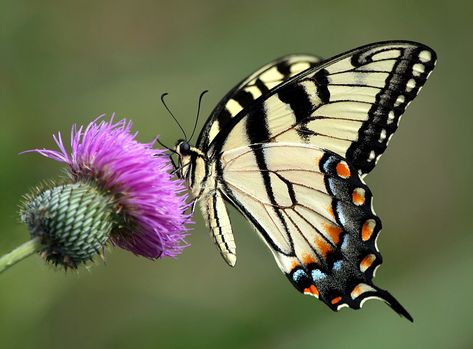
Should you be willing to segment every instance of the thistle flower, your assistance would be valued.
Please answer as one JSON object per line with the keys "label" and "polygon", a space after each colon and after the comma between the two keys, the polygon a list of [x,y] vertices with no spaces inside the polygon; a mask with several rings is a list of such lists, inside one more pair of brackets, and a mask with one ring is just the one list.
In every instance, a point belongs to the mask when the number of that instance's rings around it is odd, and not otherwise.
{"label": "thistle flower", "polygon": [[[39,251],[49,262],[74,268],[100,254],[106,242],[150,259],[162,257],[175,257],[188,245],[185,240],[190,216],[185,212],[188,207],[182,181],[173,178],[170,173],[171,167],[168,157],[163,150],[153,149],[153,143],[143,144],[136,140],[136,134],[131,133],[131,122],[123,120],[114,123],[114,116],[107,123],[101,116],[86,127],[73,127],[71,133],[71,151],[67,150],[60,133],[53,136],[59,150],[35,149],[31,151],[67,165],[68,179],[62,184],[39,189],[25,198],[20,214],[21,219],[28,227],[33,241],[24,245],[25,251]],[[0,261],[0,272],[2,267],[3,257]]]}

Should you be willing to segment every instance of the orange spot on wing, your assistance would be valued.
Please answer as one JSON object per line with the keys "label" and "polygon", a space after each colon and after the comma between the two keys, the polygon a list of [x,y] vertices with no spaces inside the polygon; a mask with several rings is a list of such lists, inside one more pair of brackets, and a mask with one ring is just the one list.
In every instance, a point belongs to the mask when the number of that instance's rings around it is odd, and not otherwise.
{"label": "orange spot on wing", "polygon": [[290,269],[291,271],[298,267],[300,267],[300,264],[296,261],[292,261],[291,264]]}
{"label": "orange spot on wing", "polygon": [[360,206],[364,204],[365,202],[365,190],[362,188],[356,188],[352,193],[352,200],[354,204]]}
{"label": "orange spot on wing", "polygon": [[374,292],[376,291],[374,288],[367,284],[363,283],[360,283],[356,286],[355,286],[350,294],[351,298],[354,299],[355,299],[364,293],[369,292]]}
{"label": "orange spot on wing", "polygon": [[342,299],[342,297],[338,296],[340,297],[336,297],[331,300],[331,304],[334,304],[332,305],[339,303]]}
{"label": "orange spot on wing", "polygon": [[355,286],[351,293],[351,297],[354,299],[358,297],[359,295],[363,293],[363,291],[362,284],[357,284],[359,285]]}
{"label": "orange spot on wing", "polygon": [[368,254],[361,260],[360,265],[360,271],[364,272],[372,265],[376,258],[377,257],[373,254]]}
{"label": "orange spot on wing", "polygon": [[319,296],[319,292],[315,285],[310,285],[309,287],[304,289],[304,294],[308,294],[317,297]]}
{"label": "orange spot on wing", "polygon": [[327,254],[327,253],[332,251],[332,247],[328,242],[323,239],[318,237],[314,241],[317,252],[325,258],[326,258]]}
{"label": "orange spot on wing", "polygon": [[362,225],[361,236],[363,241],[366,241],[370,239],[374,231],[374,229],[376,225],[376,223],[374,219],[369,219]]}
{"label": "orange spot on wing", "polygon": [[338,245],[340,241],[340,236],[343,230],[339,226],[328,223],[323,223],[324,228],[328,235],[328,236],[332,242],[336,245]]}
{"label": "orange spot on wing", "polygon": [[331,219],[335,220],[336,219],[335,216],[332,206],[333,205],[329,205],[327,208],[327,211]]}
{"label": "orange spot on wing", "polygon": [[342,178],[346,178],[350,177],[351,174],[348,165],[345,161],[340,161],[336,166],[336,171],[338,176]]}
{"label": "orange spot on wing", "polygon": [[306,265],[312,264],[316,262],[315,258],[310,254],[308,253],[304,253],[302,257],[302,262]]}

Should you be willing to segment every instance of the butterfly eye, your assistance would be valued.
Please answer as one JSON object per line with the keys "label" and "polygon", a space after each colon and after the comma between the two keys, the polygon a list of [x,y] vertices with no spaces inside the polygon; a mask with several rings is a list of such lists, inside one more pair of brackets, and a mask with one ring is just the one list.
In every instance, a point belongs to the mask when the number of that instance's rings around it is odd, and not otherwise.
{"label": "butterfly eye", "polygon": [[190,145],[186,142],[182,142],[179,147],[179,151],[181,155],[188,155],[190,152]]}

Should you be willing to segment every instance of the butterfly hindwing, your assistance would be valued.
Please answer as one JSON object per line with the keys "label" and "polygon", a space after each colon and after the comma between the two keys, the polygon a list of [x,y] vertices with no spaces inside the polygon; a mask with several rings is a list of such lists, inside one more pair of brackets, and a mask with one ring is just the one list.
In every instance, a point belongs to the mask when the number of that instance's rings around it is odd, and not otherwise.
{"label": "butterfly hindwing", "polygon": [[[223,153],[221,173],[222,191],[253,225],[272,251],[279,266],[296,288],[303,293],[314,295],[335,310],[343,306],[358,308],[366,297],[377,297],[384,300],[403,315],[409,318],[408,313],[385,291],[373,285],[372,278],[376,269],[383,261],[376,245],[376,239],[381,227],[381,222],[372,209],[372,194],[360,177],[357,170],[338,154],[320,149],[308,144],[286,143],[265,143],[239,148]],[[267,190],[256,190],[263,184]]]}

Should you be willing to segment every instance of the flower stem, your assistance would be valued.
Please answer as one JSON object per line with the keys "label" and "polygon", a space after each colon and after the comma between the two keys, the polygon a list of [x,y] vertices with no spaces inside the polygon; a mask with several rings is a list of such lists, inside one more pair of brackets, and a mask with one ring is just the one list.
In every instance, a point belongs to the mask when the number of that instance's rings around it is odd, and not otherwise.
{"label": "flower stem", "polygon": [[9,253],[4,255],[0,259],[0,273],[1,273],[18,262],[29,256],[39,250],[43,246],[41,242],[39,236],[24,243]]}

